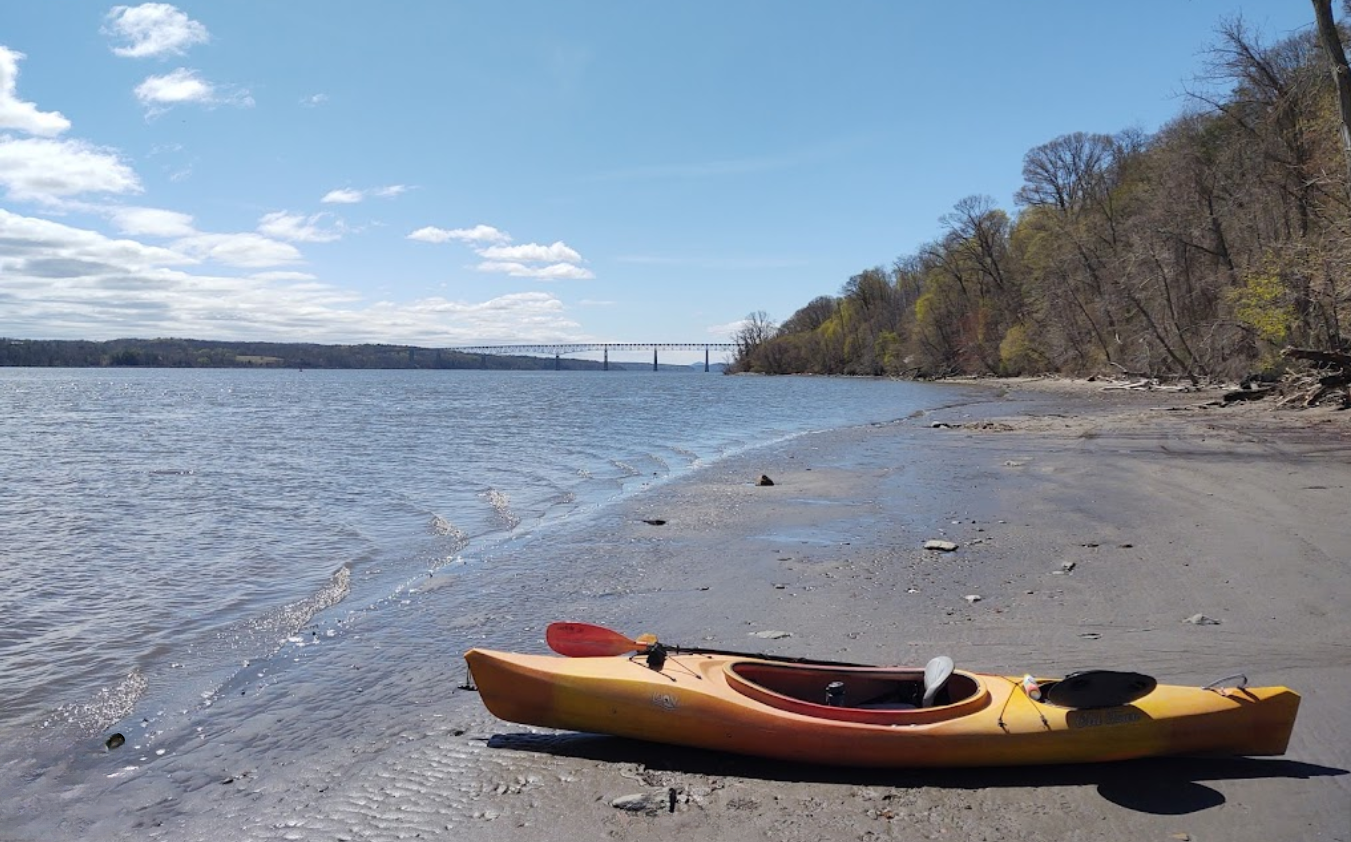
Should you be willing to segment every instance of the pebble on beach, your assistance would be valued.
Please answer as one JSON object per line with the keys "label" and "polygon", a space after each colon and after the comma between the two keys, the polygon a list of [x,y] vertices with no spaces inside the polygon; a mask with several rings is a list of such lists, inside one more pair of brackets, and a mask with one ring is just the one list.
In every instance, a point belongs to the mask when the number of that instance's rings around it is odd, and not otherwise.
{"label": "pebble on beach", "polygon": [[955,551],[959,547],[956,543],[944,540],[927,540],[922,547],[927,550],[933,550],[947,552]]}
{"label": "pebble on beach", "polygon": [[629,794],[617,797],[610,802],[613,808],[629,812],[655,814],[664,811],[673,811],[674,803],[673,793],[667,789],[638,793]]}

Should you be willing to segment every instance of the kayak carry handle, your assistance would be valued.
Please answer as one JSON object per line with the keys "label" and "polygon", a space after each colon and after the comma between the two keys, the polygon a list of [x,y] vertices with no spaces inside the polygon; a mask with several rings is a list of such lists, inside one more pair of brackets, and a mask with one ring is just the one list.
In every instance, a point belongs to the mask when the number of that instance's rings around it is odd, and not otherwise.
{"label": "kayak carry handle", "polygon": [[1201,688],[1205,690],[1219,691],[1225,685],[1233,681],[1239,682],[1234,686],[1238,689],[1243,689],[1247,687],[1248,679],[1245,674],[1235,674],[1218,679]]}

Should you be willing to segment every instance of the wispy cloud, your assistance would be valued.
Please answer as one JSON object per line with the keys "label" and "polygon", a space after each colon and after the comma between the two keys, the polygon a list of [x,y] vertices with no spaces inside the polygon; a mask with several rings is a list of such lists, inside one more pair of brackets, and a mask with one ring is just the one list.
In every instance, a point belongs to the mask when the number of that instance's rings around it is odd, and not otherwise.
{"label": "wispy cloud", "polygon": [[171,245],[177,250],[197,259],[214,261],[225,265],[248,268],[277,266],[300,261],[303,255],[294,246],[254,233],[245,232],[241,233],[199,233],[175,240]]}
{"label": "wispy cloud", "polygon": [[328,101],[329,97],[323,93],[317,93],[300,98],[300,103],[303,107],[314,108],[324,104]]}
{"label": "wispy cloud", "polygon": [[145,3],[134,7],[116,6],[107,14],[102,34],[128,43],[113,47],[111,51],[120,56],[134,58],[158,57],[184,54],[191,46],[209,41],[210,37],[206,27],[172,5],[163,3]]}
{"label": "wispy cloud", "polygon": [[510,235],[491,226],[480,224],[471,228],[463,229],[445,229],[429,226],[418,229],[408,235],[407,239],[431,243],[444,243],[452,240],[469,244],[500,243],[510,242]]}
{"label": "wispy cloud", "polygon": [[265,214],[260,220],[258,227],[259,232],[274,238],[298,242],[313,242],[320,243],[338,241],[343,235],[345,229],[340,221],[329,222],[331,214],[321,213],[308,216],[281,211]]}
{"label": "wispy cloud", "polygon": [[320,216],[306,217],[281,212],[265,215],[260,221],[258,232],[204,232],[196,229],[192,215],[161,208],[113,206],[95,209],[107,216],[118,231],[129,236],[168,240],[168,247],[191,263],[210,261],[231,267],[262,268],[295,264],[303,260],[299,249],[285,241],[304,242],[327,242],[341,236],[341,231],[322,228]]}
{"label": "wispy cloud", "polygon": [[135,96],[152,116],[177,105],[190,104],[212,107],[222,104],[244,107],[253,107],[254,100],[247,90],[221,87],[202,79],[194,69],[179,68],[167,74],[147,77],[134,90]]}
{"label": "wispy cloud", "polygon": [[369,198],[394,198],[408,191],[410,187],[400,184],[396,184],[362,190],[351,188],[339,188],[330,191],[321,198],[321,203],[351,204],[359,203]]}
{"label": "wispy cloud", "polygon": [[36,135],[49,137],[60,134],[70,128],[70,121],[59,112],[42,112],[32,103],[20,100],[17,95],[18,62],[26,56],[22,53],[0,46],[0,129],[13,129]]}

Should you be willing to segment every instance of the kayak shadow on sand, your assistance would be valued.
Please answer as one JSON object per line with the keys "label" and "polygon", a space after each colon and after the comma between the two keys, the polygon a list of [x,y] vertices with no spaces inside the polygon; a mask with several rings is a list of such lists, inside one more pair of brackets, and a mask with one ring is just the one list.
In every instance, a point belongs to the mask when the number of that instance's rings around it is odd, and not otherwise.
{"label": "kayak shadow on sand", "polygon": [[570,733],[552,734],[514,733],[493,735],[487,743],[490,748],[537,753],[615,763],[639,763],[652,770],[692,774],[741,777],[771,781],[813,782],[910,788],[924,787],[961,790],[1047,786],[1095,786],[1102,798],[1128,810],[1159,815],[1187,815],[1225,804],[1225,795],[1201,782],[1279,778],[1306,779],[1347,775],[1349,770],[1280,758],[1206,757],[1157,758],[1097,764],[1075,764],[998,768],[866,769],[791,763],[646,742],[611,736]]}

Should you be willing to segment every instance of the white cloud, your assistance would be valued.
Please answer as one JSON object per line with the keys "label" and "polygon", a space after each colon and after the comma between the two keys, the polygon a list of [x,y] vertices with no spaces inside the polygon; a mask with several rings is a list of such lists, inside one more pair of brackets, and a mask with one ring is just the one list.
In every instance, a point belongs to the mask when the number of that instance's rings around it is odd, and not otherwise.
{"label": "white cloud", "polygon": [[363,190],[348,188],[341,188],[329,191],[321,200],[322,203],[329,203],[352,204],[359,203],[370,197],[381,198],[395,198],[410,189],[405,185],[397,184]]}
{"label": "white cloud", "polygon": [[173,54],[182,55],[193,45],[207,42],[210,36],[204,25],[191,19],[184,13],[172,5],[163,3],[145,3],[134,7],[116,6],[107,15],[102,34],[129,42],[126,46],[114,47],[113,52],[120,56],[133,58],[156,57]]}
{"label": "white cloud", "polygon": [[469,244],[480,243],[499,243],[510,242],[510,235],[491,226],[480,224],[468,229],[443,229],[432,226],[428,226],[417,230],[408,235],[408,239],[431,243],[443,243],[453,240]]}
{"label": "white cloud", "polygon": [[112,208],[110,215],[112,222],[122,233],[135,236],[141,235],[168,238],[189,236],[196,233],[191,215],[163,209],[139,207]]}
{"label": "white cloud", "polygon": [[[578,340],[580,329],[556,297],[543,293],[521,293],[475,302],[434,297],[406,302],[365,302],[358,294],[323,283],[305,272],[263,271],[240,277],[194,271],[188,249],[224,244],[225,236],[199,235],[195,243],[179,243],[172,249],[149,246],[46,220],[24,217],[0,208],[0,241],[7,243],[1,263],[5,274],[0,290],[0,337],[108,339],[127,336],[176,336],[228,340],[310,341],[331,343],[392,342],[438,347],[499,342]],[[263,239],[257,235],[235,235],[237,243]]]}
{"label": "white cloud", "polygon": [[356,204],[362,201],[364,197],[362,191],[351,189],[343,188],[333,190],[326,194],[321,200],[322,203]]}
{"label": "white cloud", "polygon": [[98,233],[42,219],[23,216],[0,208],[0,241],[6,242],[6,256],[25,259],[82,261],[88,263],[107,264],[122,272],[142,271],[157,267],[190,263],[191,259],[170,249],[145,245],[131,240],[111,239]]}
{"label": "white cloud", "polygon": [[270,237],[299,242],[331,242],[341,239],[343,232],[341,223],[335,223],[334,227],[324,228],[324,222],[332,215],[325,213],[314,214],[308,217],[283,211],[265,214],[259,221],[258,231]]}
{"label": "white cloud", "polygon": [[301,98],[300,103],[303,107],[312,108],[317,107],[327,102],[329,98],[326,94],[321,93],[317,93],[312,95],[306,96]]}
{"label": "white cloud", "polygon": [[317,280],[317,276],[310,273],[302,272],[280,270],[276,271],[252,273],[249,277],[262,281],[312,281]]}
{"label": "white cloud", "polygon": [[210,107],[220,104],[251,108],[255,103],[247,90],[221,88],[201,78],[194,69],[179,68],[167,74],[147,77],[134,89],[134,93],[140,103],[153,115],[179,104],[196,104]]}
{"label": "white cloud", "polygon": [[198,259],[215,261],[230,266],[258,268],[288,264],[301,260],[301,254],[294,246],[253,233],[218,234],[214,233],[196,233],[173,242],[172,247]]}
{"label": "white cloud", "polygon": [[[290,264],[301,260],[301,253],[293,246],[278,240],[289,239],[299,241],[324,242],[339,236],[315,227],[319,217],[306,218],[282,213],[268,214],[261,219],[260,233],[209,233],[196,230],[191,215],[165,209],[141,207],[112,207],[103,210],[118,230],[130,236],[145,236],[169,239],[172,252],[181,256],[181,262],[213,261],[231,266],[254,268]],[[285,276],[292,279],[313,277],[303,273],[287,272]],[[284,273],[272,273],[278,278]]]}
{"label": "white cloud", "polygon": [[55,136],[70,128],[70,121],[58,112],[42,112],[32,103],[23,101],[17,98],[18,61],[24,58],[24,54],[0,45],[0,129],[14,129],[41,136]]}
{"label": "white cloud", "polygon": [[591,271],[579,265],[584,261],[579,253],[561,241],[546,246],[536,243],[508,245],[511,241],[510,235],[493,227],[481,224],[469,229],[444,229],[428,226],[414,231],[408,235],[408,239],[432,243],[443,243],[453,240],[470,245],[483,260],[474,267],[476,271],[543,280],[587,280],[595,277]]}
{"label": "white cloud", "polygon": [[510,246],[492,246],[479,251],[480,256],[493,261],[509,261],[581,263],[580,254],[559,240],[548,247],[534,243]]}
{"label": "white cloud", "polygon": [[595,277],[592,272],[582,267],[567,263],[559,263],[540,266],[508,261],[485,261],[475,267],[478,271],[505,274],[515,277],[523,277],[544,280],[587,280]]}
{"label": "white cloud", "polygon": [[78,140],[61,141],[38,138],[16,139],[0,135],[0,185],[11,199],[55,203],[66,197],[84,193],[140,193],[142,189],[138,176],[113,152]]}

